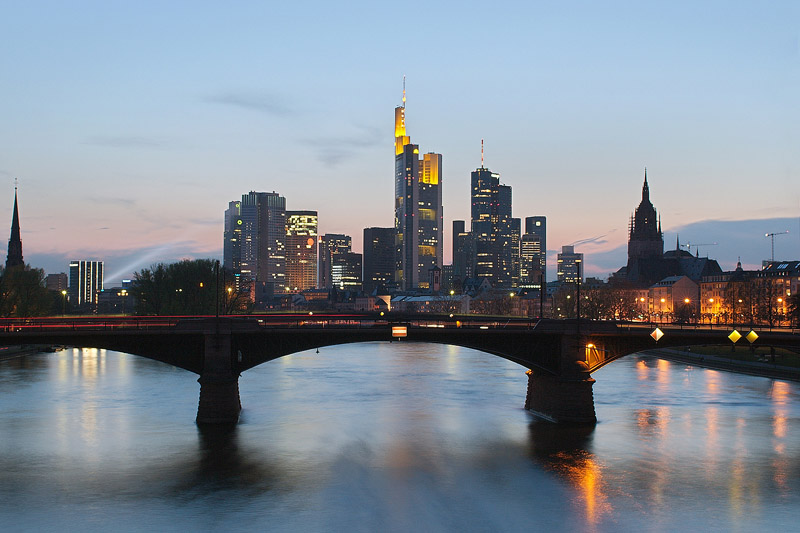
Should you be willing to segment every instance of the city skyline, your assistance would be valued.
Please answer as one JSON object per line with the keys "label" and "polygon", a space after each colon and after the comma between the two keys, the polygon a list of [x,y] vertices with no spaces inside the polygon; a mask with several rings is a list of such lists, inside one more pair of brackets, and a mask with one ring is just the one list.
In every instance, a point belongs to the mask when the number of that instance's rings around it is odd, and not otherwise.
{"label": "city skyline", "polygon": [[[222,257],[221,218],[224,202],[246,190],[276,191],[287,198],[287,209],[319,211],[319,232],[352,235],[354,252],[361,251],[363,228],[392,226],[391,108],[398,106],[403,74],[408,76],[408,125],[419,145],[443,154],[444,263],[450,262],[452,220],[469,220],[469,175],[480,161],[480,139],[486,139],[486,164],[514,189],[513,216],[547,215],[550,280],[557,250],[571,244],[586,257],[585,274],[605,277],[624,264],[628,220],[637,202],[643,169],[647,165],[652,200],[661,215],[667,251],[675,241],[703,244],[699,254],[717,258],[725,271],[733,268],[739,255],[747,269],[770,257],[769,232],[791,231],[775,240],[776,259],[800,257],[800,187],[798,183],[800,46],[797,24],[800,7],[790,2],[763,5],[712,3],[703,4],[583,6],[581,10],[544,6],[518,6],[512,21],[500,6],[454,13],[438,6],[427,6],[431,21],[405,30],[417,53],[401,60],[390,57],[397,44],[389,12],[378,6],[364,7],[363,19],[322,4],[308,16],[299,7],[243,5],[237,12],[206,6],[183,18],[176,7],[159,7],[159,13],[130,6],[100,6],[88,18],[68,6],[48,5],[46,17],[35,6],[11,5],[0,64],[9,75],[0,90],[5,126],[0,132],[0,175],[6,182],[0,214],[10,227],[14,178],[18,178],[21,228],[26,262],[52,273],[65,271],[72,259],[98,259],[106,262],[106,280],[113,282],[155,262],[188,257]],[[469,27],[497,29],[493,39],[472,39]],[[347,58],[344,70],[334,59]]]}

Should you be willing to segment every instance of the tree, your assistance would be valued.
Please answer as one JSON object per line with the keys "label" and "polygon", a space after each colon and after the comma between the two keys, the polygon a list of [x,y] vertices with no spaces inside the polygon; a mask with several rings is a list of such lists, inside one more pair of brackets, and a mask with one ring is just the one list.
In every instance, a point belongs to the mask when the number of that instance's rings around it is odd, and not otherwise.
{"label": "tree", "polygon": [[234,290],[228,291],[226,285],[227,278],[221,270],[218,279],[216,269],[217,261],[210,259],[202,259],[190,260],[186,259],[175,263],[167,264],[161,263],[153,265],[134,274],[134,283],[130,292],[136,297],[136,313],[142,315],[214,315],[218,309],[223,313],[247,310],[247,299]]}
{"label": "tree", "polygon": [[43,316],[53,313],[54,299],[46,288],[44,270],[36,269],[27,265],[15,267],[0,271],[0,316],[7,317],[20,317]]}
{"label": "tree", "polygon": [[788,307],[788,316],[790,323],[796,326],[800,326],[800,292],[787,297]]}

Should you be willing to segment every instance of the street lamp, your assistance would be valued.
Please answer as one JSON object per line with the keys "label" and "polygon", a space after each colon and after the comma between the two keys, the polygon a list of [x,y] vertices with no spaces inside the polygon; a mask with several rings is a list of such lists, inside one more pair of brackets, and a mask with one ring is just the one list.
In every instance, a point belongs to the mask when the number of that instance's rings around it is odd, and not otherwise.
{"label": "street lamp", "polygon": [[62,296],[62,316],[65,316],[66,300],[67,292],[66,290],[62,290],[61,292]]}

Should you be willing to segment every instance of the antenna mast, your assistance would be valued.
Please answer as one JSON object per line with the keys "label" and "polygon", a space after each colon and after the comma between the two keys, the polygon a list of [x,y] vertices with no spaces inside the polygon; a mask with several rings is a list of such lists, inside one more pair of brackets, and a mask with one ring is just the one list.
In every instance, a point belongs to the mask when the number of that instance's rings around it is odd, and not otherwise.
{"label": "antenna mast", "polygon": [[481,139],[481,167],[483,170],[484,166],[484,141],[485,140]]}
{"label": "antenna mast", "polygon": [[403,107],[405,110],[406,98],[406,77],[404,74],[403,79],[403,95],[402,99]]}

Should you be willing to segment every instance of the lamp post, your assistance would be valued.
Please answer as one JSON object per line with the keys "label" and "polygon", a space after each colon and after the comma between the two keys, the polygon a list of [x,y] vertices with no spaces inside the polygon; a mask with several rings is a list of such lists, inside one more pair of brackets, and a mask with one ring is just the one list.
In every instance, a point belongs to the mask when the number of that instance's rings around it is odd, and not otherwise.
{"label": "lamp post", "polygon": [[125,311],[127,295],[127,291],[126,289],[122,289],[120,293],[120,296],[122,296],[122,315],[125,315]]}
{"label": "lamp post", "polygon": [[67,291],[65,290],[61,290],[62,300],[62,316],[65,316],[66,302]]}

